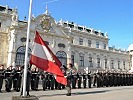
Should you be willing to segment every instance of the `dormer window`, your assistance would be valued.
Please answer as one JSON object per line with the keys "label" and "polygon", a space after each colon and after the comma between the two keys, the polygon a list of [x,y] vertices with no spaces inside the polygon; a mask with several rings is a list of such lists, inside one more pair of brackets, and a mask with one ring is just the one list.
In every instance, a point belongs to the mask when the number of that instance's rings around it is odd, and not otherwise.
{"label": "dormer window", "polygon": [[81,32],[83,29],[83,27],[78,27],[78,28]]}

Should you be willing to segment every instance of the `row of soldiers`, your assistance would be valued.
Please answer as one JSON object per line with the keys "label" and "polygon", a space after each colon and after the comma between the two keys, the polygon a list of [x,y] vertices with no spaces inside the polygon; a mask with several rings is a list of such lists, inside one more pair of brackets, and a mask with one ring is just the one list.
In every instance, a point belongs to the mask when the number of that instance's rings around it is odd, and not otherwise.
{"label": "row of soldiers", "polygon": [[[74,89],[77,88],[91,88],[92,86],[95,87],[103,87],[120,86],[126,86],[133,85],[133,74],[131,73],[123,73],[101,72],[92,73],[90,72],[86,73],[82,73],[74,71],[71,67],[70,69],[67,69],[67,71],[63,71],[69,81],[70,85],[70,87]],[[57,82],[56,83],[55,77],[51,74],[47,72],[40,72],[37,68],[33,68],[35,69],[29,70],[29,79],[28,81],[30,85],[31,89],[37,91],[38,89],[39,80],[40,81],[42,81],[42,87],[44,91],[47,89],[51,90],[58,89],[64,89],[65,87],[65,86]],[[5,81],[5,90],[8,92],[10,92],[13,86],[13,88],[16,92],[20,91],[21,85],[22,83],[23,67],[14,67],[16,68],[9,67],[5,70],[3,65],[1,66],[0,67],[0,91],[1,91],[3,84],[4,79]]]}
{"label": "row of soldiers", "polygon": [[97,79],[93,81],[95,81],[93,85],[95,86],[96,83],[97,87],[105,87],[120,86],[129,86],[133,85],[133,74],[132,73],[128,73],[116,72],[99,72],[94,75],[95,78],[93,79]]}
{"label": "row of soldiers", "polygon": [[[100,71],[92,73],[91,72],[87,73],[83,73],[77,72],[69,71],[66,76],[69,81],[70,79],[70,84],[71,88],[75,89],[76,88],[85,88],[98,87],[96,88],[102,87],[106,87],[121,86],[129,86],[133,85],[133,73],[116,72],[110,72]],[[65,87],[61,85],[62,84],[56,83],[59,85],[55,85],[54,86],[54,82],[56,84],[55,81],[54,77],[52,75],[45,75],[48,77],[52,77],[54,78],[48,78],[50,79],[45,78],[41,78],[45,80],[45,81],[49,81],[48,84],[50,85],[49,82],[53,83],[51,85],[52,88],[50,89],[55,89],[53,88],[57,89],[57,86],[58,86],[58,89],[61,89]],[[49,86],[48,86],[45,84],[44,86],[46,85],[46,87],[51,87]],[[45,87],[44,91],[46,89]],[[47,88],[49,89],[51,88]]]}
{"label": "row of soldiers", "polygon": [[12,86],[15,91],[20,91],[21,83],[22,76],[22,72],[21,67],[17,67],[14,69],[12,69],[12,66],[11,66],[6,69],[5,70],[3,65],[1,65],[0,68],[0,93],[5,79],[5,89],[8,93],[9,91],[10,93]]}

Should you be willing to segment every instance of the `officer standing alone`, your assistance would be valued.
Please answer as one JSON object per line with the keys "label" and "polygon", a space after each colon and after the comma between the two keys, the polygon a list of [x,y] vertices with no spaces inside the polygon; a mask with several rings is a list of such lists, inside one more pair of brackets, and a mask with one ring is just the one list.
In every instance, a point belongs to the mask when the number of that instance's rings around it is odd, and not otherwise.
{"label": "officer standing alone", "polygon": [[65,95],[70,96],[71,96],[71,87],[72,77],[72,73],[73,69],[72,68],[72,64],[69,64],[69,67],[66,72],[67,76],[67,84],[66,88],[67,90],[67,94]]}

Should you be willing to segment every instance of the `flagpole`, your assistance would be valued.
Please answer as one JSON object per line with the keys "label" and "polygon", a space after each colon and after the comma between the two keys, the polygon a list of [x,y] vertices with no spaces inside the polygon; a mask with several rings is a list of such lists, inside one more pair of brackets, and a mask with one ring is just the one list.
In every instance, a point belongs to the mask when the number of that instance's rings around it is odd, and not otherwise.
{"label": "flagpole", "polygon": [[27,73],[27,66],[28,60],[27,62],[28,58],[27,60],[28,56],[28,52],[29,46],[28,47],[29,43],[29,40],[30,28],[31,17],[32,7],[32,0],[30,0],[29,13],[28,21],[27,34],[26,45],[25,58],[24,69],[24,73],[23,86],[23,92],[22,96],[24,96],[25,98],[26,94],[26,87]]}

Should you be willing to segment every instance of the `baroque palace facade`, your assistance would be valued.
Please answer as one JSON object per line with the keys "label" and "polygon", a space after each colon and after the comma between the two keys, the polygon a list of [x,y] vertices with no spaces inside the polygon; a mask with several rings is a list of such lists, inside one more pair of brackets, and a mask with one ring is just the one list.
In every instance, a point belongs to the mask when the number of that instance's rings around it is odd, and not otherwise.
{"label": "baroque palace facade", "polygon": [[[49,46],[57,57],[59,58],[63,65],[68,66],[70,63],[74,65],[76,69],[81,70],[87,69],[94,70],[103,70],[128,71],[131,67],[131,56],[129,52],[116,49],[112,47],[108,47],[108,42],[109,40],[107,34],[104,33],[91,28],[89,28],[82,26],[76,24],[72,22],[64,21],[60,20],[59,22],[56,22],[48,12],[46,8],[46,12],[36,17],[32,17],[31,20],[30,32],[29,47],[29,57],[32,50],[35,32],[37,30],[40,34],[43,39],[47,42]],[[10,9],[8,6],[4,7],[5,6],[0,6],[0,64],[4,64],[7,68],[8,67],[12,65],[15,66],[24,65],[25,48],[27,29],[27,21],[25,20],[21,21],[18,19],[19,15],[18,14],[17,9]]]}

